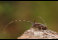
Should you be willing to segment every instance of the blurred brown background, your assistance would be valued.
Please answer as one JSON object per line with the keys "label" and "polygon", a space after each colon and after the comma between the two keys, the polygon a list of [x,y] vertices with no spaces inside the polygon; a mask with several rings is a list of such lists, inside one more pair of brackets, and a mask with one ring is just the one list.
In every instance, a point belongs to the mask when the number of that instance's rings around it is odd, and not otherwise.
{"label": "blurred brown background", "polygon": [[[32,21],[33,23],[33,21],[36,17],[36,21],[39,22],[43,23],[44,24],[41,20],[40,22],[40,19],[37,17],[40,16],[46,21],[48,28],[57,32],[58,32],[58,1],[0,1],[0,39],[15,39],[19,36],[26,30],[31,27],[32,24],[25,22],[15,22],[11,24],[7,27],[6,26],[9,22],[15,20],[15,19],[19,20],[19,19],[23,20],[23,19]],[[34,17],[33,18],[33,16],[34,16]],[[5,29],[5,27],[6,27],[6,28]],[[3,30],[4,29],[6,30]]]}

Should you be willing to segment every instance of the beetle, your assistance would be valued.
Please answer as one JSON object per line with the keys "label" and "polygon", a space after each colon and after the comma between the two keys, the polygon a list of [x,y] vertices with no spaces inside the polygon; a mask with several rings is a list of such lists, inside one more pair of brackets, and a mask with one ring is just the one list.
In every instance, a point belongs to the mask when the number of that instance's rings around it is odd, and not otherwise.
{"label": "beetle", "polygon": [[[23,20],[16,20],[12,21],[5,26],[7,26],[14,22],[21,21],[30,22],[32,25],[32,27],[38,28],[40,30],[46,30],[48,28],[44,25],[36,22],[36,18],[34,21],[34,22]],[[42,18],[40,17],[42,20],[44,20]],[[44,22],[45,21],[43,21],[43,22]],[[32,24],[32,23],[33,23],[34,24]]]}
{"label": "beetle", "polygon": [[46,25],[36,22],[36,18],[34,21],[32,27],[38,28],[40,30],[46,30],[47,28],[45,21],[40,17],[39,17],[45,24]]}
{"label": "beetle", "polygon": [[42,24],[38,23],[34,23],[32,27],[38,28],[40,30],[46,30],[48,28]]}

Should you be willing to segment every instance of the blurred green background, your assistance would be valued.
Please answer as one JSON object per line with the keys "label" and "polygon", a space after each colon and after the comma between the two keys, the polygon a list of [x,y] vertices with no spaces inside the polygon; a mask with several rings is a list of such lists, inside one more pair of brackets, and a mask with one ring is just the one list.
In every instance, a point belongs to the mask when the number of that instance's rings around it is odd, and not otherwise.
{"label": "blurred green background", "polygon": [[[7,28],[6,25],[11,21],[15,20],[15,19],[19,20],[19,19],[23,20],[23,19],[32,21],[33,23],[33,21],[36,17],[36,21],[39,22],[40,22],[40,19],[37,17],[40,16],[46,21],[47,25],[48,28],[54,31],[58,32],[58,1],[0,1],[0,39],[15,39],[21,35],[23,32],[24,34],[24,31],[30,28],[32,24],[25,22],[15,22],[9,25],[8,26]],[[41,23],[43,23],[44,24],[42,20]],[[33,16],[34,16],[34,17],[33,18]],[[5,27],[6,27],[6,28],[5,29]],[[6,30],[3,30],[4,29]]]}

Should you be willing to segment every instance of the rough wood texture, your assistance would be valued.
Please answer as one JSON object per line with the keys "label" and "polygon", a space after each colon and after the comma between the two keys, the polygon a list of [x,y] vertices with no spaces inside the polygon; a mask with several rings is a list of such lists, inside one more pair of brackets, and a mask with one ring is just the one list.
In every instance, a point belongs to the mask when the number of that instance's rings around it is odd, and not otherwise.
{"label": "rough wood texture", "polygon": [[31,28],[26,31],[19,37],[16,39],[58,39],[58,33],[57,33],[53,31],[48,29],[46,30],[35,30],[35,28]]}

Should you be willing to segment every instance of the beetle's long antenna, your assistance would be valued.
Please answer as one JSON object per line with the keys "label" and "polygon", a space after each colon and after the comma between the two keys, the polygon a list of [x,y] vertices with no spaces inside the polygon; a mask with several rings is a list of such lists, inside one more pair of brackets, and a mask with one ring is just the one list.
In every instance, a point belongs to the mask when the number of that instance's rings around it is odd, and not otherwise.
{"label": "beetle's long antenna", "polygon": [[36,20],[35,18],[33,24],[35,24]]}
{"label": "beetle's long antenna", "polygon": [[37,22],[36,21],[36,17],[33,16],[33,19],[34,17],[32,24],[32,28]]}
{"label": "beetle's long antenna", "polygon": [[46,27],[47,25],[45,21],[42,17],[39,16],[39,17],[43,22]]}
{"label": "beetle's long antenna", "polygon": [[5,26],[3,29],[4,30],[11,24],[15,22],[19,22],[22,21],[27,22],[32,24],[32,22],[31,21],[21,20],[15,20],[10,22],[6,25]]}
{"label": "beetle's long antenna", "polygon": [[13,21],[10,22],[6,25],[4,26],[3,31],[11,24],[15,22]]}
{"label": "beetle's long antenna", "polygon": [[33,17],[34,19],[32,24],[34,25],[36,21],[36,19],[34,17],[33,15]]}

